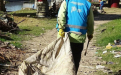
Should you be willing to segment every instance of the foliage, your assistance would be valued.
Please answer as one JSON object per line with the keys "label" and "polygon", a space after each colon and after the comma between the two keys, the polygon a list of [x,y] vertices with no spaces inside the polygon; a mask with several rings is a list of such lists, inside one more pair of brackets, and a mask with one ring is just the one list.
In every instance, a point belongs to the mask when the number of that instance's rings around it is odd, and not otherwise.
{"label": "foliage", "polygon": [[[112,21],[101,25],[96,29],[97,33],[99,33],[96,38],[97,41],[96,42],[97,45],[103,47],[99,50],[97,50],[97,55],[98,57],[102,57],[101,61],[102,60],[108,62],[112,62],[112,64],[107,64],[103,66],[105,66],[112,70],[113,70],[114,73],[116,73],[120,70],[121,64],[120,65],[121,61],[121,58],[119,58],[113,57],[117,54],[119,53],[113,53],[114,51],[117,52],[121,52],[121,48],[120,47],[116,47],[114,44],[114,40],[121,39],[120,36],[121,38],[121,30],[120,32],[121,28],[121,19],[117,19]],[[105,49],[106,45],[108,45],[108,43],[111,43],[113,47],[114,48],[109,49]],[[107,53],[103,53],[103,51],[107,51]],[[106,74],[101,74],[104,75],[108,75]]]}
{"label": "foliage", "polygon": [[[97,42],[96,43],[100,45],[98,46],[105,46],[109,43],[112,43],[113,45],[114,41],[115,40],[120,39],[121,35],[121,30],[120,32],[121,28],[121,19],[118,19],[114,20],[105,24],[99,26],[99,28],[97,29],[100,34],[97,36]],[[101,32],[102,32],[102,33],[101,34]],[[100,36],[101,36],[101,37],[100,38]]]}

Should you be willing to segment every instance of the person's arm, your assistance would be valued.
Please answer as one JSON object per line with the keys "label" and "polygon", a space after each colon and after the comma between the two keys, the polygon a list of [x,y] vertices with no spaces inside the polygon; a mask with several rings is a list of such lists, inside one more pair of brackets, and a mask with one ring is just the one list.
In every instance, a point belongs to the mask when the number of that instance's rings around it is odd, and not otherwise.
{"label": "person's arm", "polygon": [[58,15],[58,19],[59,29],[65,29],[65,26],[64,26],[66,23],[66,1],[64,0],[61,5],[59,11]]}
{"label": "person's arm", "polygon": [[94,18],[92,8],[91,6],[90,11],[88,16],[87,25],[87,35],[93,35],[94,29]]}

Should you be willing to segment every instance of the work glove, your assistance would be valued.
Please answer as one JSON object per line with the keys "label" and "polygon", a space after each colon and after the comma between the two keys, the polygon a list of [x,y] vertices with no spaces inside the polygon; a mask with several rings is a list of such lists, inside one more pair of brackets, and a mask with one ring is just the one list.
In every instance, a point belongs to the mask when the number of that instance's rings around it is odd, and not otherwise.
{"label": "work glove", "polygon": [[59,29],[59,34],[62,38],[63,37],[65,36],[65,33],[63,29]]}
{"label": "work glove", "polygon": [[93,35],[87,35],[87,36],[90,41],[93,37]]}

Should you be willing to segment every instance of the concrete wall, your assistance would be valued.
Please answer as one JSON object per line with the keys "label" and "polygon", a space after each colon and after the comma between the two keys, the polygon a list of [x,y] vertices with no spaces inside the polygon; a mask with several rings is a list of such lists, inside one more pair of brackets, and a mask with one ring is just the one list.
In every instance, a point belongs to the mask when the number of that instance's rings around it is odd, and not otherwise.
{"label": "concrete wall", "polygon": [[23,3],[23,8],[33,8],[33,4],[35,3]]}
{"label": "concrete wall", "polygon": [[[47,0],[49,5],[49,6],[53,6],[53,3],[56,1],[56,5],[59,5],[63,0]],[[36,8],[36,6],[37,0],[35,0],[35,4],[34,2],[35,6],[35,10]]]}

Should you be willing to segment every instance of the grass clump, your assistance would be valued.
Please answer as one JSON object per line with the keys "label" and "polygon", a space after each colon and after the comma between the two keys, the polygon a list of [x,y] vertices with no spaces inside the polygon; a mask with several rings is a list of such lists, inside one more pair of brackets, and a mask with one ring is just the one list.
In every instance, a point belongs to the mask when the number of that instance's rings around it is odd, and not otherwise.
{"label": "grass clump", "polygon": [[18,48],[21,48],[22,46],[23,45],[19,42],[16,42],[12,41],[11,44]]}

